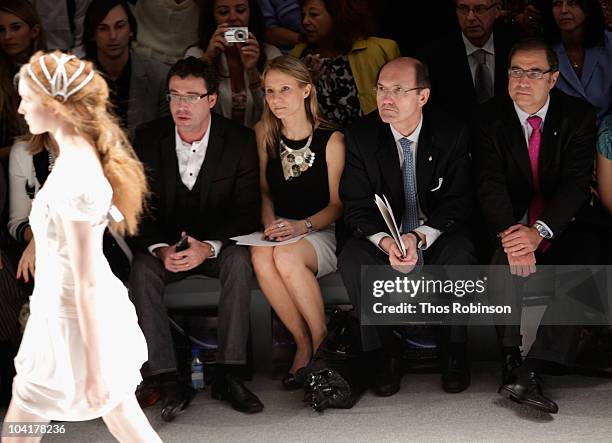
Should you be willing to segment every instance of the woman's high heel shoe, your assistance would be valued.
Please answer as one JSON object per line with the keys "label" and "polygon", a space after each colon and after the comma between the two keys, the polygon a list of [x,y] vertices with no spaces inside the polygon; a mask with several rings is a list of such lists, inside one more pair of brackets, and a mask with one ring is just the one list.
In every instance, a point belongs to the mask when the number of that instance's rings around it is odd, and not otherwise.
{"label": "woman's high heel shoe", "polygon": [[303,368],[298,369],[295,374],[289,372],[282,378],[281,383],[284,389],[289,390],[295,390],[303,388],[305,377],[303,373],[305,373],[306,367],[301,367]]}

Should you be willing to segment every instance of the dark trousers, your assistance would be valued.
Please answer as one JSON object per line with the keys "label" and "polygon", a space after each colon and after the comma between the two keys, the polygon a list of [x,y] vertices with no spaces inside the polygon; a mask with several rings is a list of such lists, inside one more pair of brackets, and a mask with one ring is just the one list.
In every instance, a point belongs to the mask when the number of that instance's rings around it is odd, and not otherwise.
{"label": "dark trousers", "polygon": [[139,252],[134,257],[130,279],[130,295],[137,312],[140,326],[147,340],[149,360],[143,369],[146,376],[176,371],[177,366],[167,310],[162,299],[166,284],[181,280],[190,275],[202,275],[220,279],[222,287],[218,309],[218,325],[217,334],[218,340],[217,363],[230,364],[246,364],[246,359],[249,328],[250,284],[253,273],[248,250],[242,246],[230,245],[224,247],[217,259],[208,259],[198,267],[186,272],[174,273],[167,271],[160,260],[147,252]]}
{"label": "dark trousers", "polygon": [[23,304],[27,302],[28,298],[24,293],[15,278],[15,272],[8,256],[2,251],[0,251],[0,259],[3,266],[0,270],[0,342],[9,342],[14,345],[18,345],[21,337],[19,321],[19,314]]}
{"label": "dark trousers", "polygon": [[[389,257],[367,239],[350,238],[347,242],[339,257],[338,265],[346,288],[357,315],[361,312],[361,266],[389,265]],[[469,265],[476,264],[477,260],[474,247],[468,235],[462,231],[455,233],[446,233],[440,236],[432,246],[423,252],[424,263],[428,265]],[[392,335],[388,326],[361,326],[362,347],[364,352],[375,350],[381,347],[391,353],[395,353]],[[447,331],[447,339],[452,343],[461,343],[467,341],[467,326],[450,326]]]}
{"label": "dark trousers", "polygon": [[[576,356],[580,334],[583,326],[576,324],[555,324],[571,318],[574,323],[581,304],[568,297],[553,298],[548,301],[547,307],[538,329],[536,339],[526,357],[558,363],[565,366],[573,364]],[[596,265],[602,263],[601,258],[603,254],[598,232],[579,224],[572,224],[554,241],[545,253],[536,252],[536,265]],[[521,277],[489,279],[491,291],[489,293],[491,304],[500,305],[511,303],[513,316],[508,325],[496,325],[498,339],[502,346],[513,347],[522,345],[522,338],[520,332],[520,324],[522,305],[522,296],[525,280]],[[508,265],[507,256],[501,247],[494,252],[491,262],[492,265]],[[539,278],[538,274],[547,272],[540,269],[531,278]],[[544,274],[543,280],[553,276]],[[585,294],[585,296],[592,296],[595,294]]]}

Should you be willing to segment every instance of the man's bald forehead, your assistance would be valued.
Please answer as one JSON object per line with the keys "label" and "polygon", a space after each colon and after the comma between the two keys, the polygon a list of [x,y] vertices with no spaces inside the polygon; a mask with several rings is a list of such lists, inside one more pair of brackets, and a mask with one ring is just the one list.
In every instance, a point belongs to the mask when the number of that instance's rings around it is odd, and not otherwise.
{"label": "man's bald forehead", "polygon": [[388,73],[389,71],[400,72],[404,78],[410,79],[414,78],[416,68],[416,64],[420,62],[414,58],[406,57],[400,57],[386,63],[381,69],[379,73],[379,77],[384,73]]}

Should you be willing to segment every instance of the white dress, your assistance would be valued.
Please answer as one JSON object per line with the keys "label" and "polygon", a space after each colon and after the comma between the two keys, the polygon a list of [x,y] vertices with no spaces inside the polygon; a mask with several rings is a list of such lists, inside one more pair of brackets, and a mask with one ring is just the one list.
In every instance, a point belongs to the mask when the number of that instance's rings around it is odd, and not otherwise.
{"label": "white dress", "polygon": [[[36,240],[36,270],[34,291],[29,303],[31,312],[15,362],[17,374],[13,386],[13,399],[21,409],[48,419],[62,421],[81,421],[103,416],[134,392],[141,379],[140,368],[147,359],[146,341],[139,327],[135,310],[121,281],[114,276],[102,251],[102,239],[111,206],[112,189],[98,165],[93,165],[91,159],[85,161],[73,160],[64,164],[59,157],[56,165],[34,200],[29,220]],[[94,230],[96,248],[93,254],[96,289],[87,295],[92,298],[86,302],[96,302],[96,317],[99,322],[102,375],[110,394],[108,402],[99,408],[90,408],[85,397],[85,349],[78,322],[74,288],[74,278],[69,261],[64,225],[67,221],[88,221]]]}

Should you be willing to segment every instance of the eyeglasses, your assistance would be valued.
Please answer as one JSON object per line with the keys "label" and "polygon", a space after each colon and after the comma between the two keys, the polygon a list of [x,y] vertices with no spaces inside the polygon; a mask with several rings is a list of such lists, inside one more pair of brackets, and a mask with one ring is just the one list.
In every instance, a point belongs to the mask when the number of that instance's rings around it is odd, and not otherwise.
{"label": "eyeglasses", "polygon": [[540,79],[546,74],[554,71],[553,69],[549,69],[545,71],[535,70],[524,70],[520,68],[512,68],[508,70],[509,76],[515,78],[521,78],[525,75],[530,79]]}
{"label": "eyeglasses", "polygon": [[179,95],[170,93],[166,94],[166,98],[168,102],[173,103],[179,103],[183,101],[189,104],[192,104],[199,101],[204,98],[208,96],[213,94],[212,92],[208,92],[200,95],[195,94],[183,95]]}
{"label": "eyeglasses", "polygon": [[483,5],[479,5],[472,7],[467,6],[462,4],[460,5],[456,5],[456,10],[459,14],[467,16],[472,11],[474,15],[479,16],[483,15],[488,12],[492,8],[497,6],[497,2],[495,2],[488,6]]}
{"label": "eyeglasses", "polygon": [[393,98],[398,98],[412,91],[424,89],[424,87],[420,86],[408,89],[403,88],[398,86],[391,88],[385,88],[384,86],[378,85],[373,88],[373,92],[378,96],[384,96],[389,93]]}

